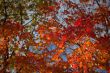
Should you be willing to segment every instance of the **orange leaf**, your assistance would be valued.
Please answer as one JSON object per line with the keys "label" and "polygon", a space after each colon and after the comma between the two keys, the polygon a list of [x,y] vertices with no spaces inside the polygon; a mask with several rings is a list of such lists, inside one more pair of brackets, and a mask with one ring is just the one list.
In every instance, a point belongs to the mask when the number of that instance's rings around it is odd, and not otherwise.
{"label": "orange leaf", "polygon": [[72,64],[72,68],[76,69],[78,67],[77,64]]}

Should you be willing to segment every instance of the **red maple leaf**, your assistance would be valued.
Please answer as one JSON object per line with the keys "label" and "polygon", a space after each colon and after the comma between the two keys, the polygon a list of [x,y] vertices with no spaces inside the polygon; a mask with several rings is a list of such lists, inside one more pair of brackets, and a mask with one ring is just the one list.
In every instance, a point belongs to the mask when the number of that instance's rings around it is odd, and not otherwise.
{"label": "red maple leaf", "polygon": [[52,11],[55,9],[55,6],[48,6],[49,10]]}
{"label": "red maple leaf", "polygon": [[74,26],[77,27],[82,25],[82,18],[79,18],[75,21]]}

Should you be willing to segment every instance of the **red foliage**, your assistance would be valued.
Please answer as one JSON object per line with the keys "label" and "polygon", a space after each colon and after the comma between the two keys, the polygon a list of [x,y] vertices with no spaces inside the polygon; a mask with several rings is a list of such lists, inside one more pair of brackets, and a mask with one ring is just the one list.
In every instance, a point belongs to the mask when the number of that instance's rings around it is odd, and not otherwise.
{"label": "red foliage", "polygon": [[54,11],[55,10],[55,6],[48,6],[48,7],[50,11]]}
{"label": "red foliage", "polygon": [[75,21],[74,26],[77,27],[82,26],[82,18],[79,18]]}

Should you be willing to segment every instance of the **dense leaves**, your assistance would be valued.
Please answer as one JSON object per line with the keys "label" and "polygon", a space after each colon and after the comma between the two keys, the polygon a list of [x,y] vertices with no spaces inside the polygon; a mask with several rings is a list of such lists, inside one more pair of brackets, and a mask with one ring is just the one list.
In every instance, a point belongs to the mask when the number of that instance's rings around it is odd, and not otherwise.
{"label": "dense leaves", "polygon": [[[80,0],[79,4],[75,3],[74,1],[68,0],[17,0],[5,0],[1,0],[0,3],[0,72],[3,73],[13,73],[13,71],[16,73],[31,73],[35,72],[42,73],[89,73],[87,72],[93,73],[97,72],[99,73],[103,72],[108,73],[110,72],[110,21],[109,19],[110,15],[109,11],[110,12],[109,8],[105,5],[101,4],[96,0]],[[97,3],[95,4],[92,3]]]}

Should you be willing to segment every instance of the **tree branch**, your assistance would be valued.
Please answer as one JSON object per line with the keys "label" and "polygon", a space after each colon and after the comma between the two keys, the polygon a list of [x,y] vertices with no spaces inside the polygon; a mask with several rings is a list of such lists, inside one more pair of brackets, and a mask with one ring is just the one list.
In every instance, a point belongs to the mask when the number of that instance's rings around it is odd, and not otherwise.
{"label": "tree branch", "polygon": [[20,17],[21,24],[23,24],[23,20],[22,13],[22,7],[20,3],[20,13],[21,19]]}
{"label": "tree branch", "polygon": [[7,8],[7,4],[6,6],[7,2],[5,0],[3,1],[4,5],[4,13],[5,19],[4,17],[4,22],[3,25],[5,23],[8,17]]}

